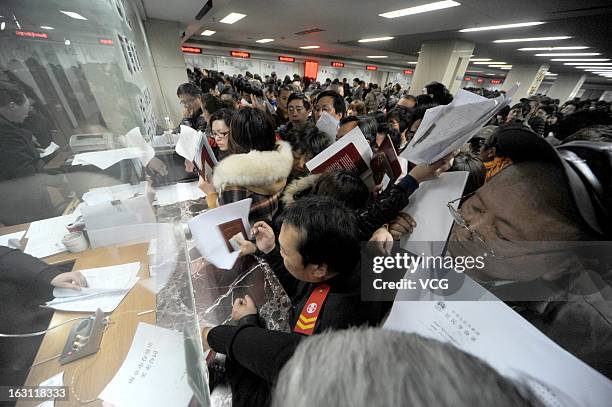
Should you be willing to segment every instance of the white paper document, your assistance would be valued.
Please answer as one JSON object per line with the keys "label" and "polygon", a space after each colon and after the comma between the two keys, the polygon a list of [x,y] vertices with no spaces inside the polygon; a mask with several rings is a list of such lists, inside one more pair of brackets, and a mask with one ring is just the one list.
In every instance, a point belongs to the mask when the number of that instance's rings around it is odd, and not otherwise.
{"label": "white paper document", "polygon": [[72,165],[93,165],[104,170],[123,160],[130,159],[142,159],[144,152],[140,148],[128,147],[124,148],[110,150],[89,152],[77,154],[74,157]]}
{"label": "white paper document", "polygon": [[63,386],[63,379],[64,373],[63,371],[45,380],[38,385],[40,386],[55,386],[59,387]]}
{"label": "white paper document", "polygon": [[198,188],[198,181],[192,181],[194,182],[184,183],[180,182],[173,185],[166,186],[155,188],[155,204],[161,206],[174,204],[174,203],[205,198],[206,195]]}
{"label": "white paper document", "polygon": [[327,112],[323,111],[319,119],[316,124],[316,127],[321,131],[330,137],[331,141],[334,142],[336,141],[336,136],[338,129],[339,121]]}
{"label": "white paper document", "polygon": [[465,144],[475,134],[500,110],[509,103],[518,86],[516,85],[505,94],[493,99],[488,99],[461,89],[457,93],[453,101],[449,104],[428,109],[415,135],[401,155],[414,164],[432,164]]}
{"label": "white paper document", "polygon": [[[417,225],[411,234],[401,240],[400,247],[416,254],[441,255],[444,248],[444,243],[447,239],[454,221],[449,209],[447,203],[462,196],[469,173],[464,171],[443,173],[439,178],[424,182],[420,186],[411,196],[408,205],[401,211],[413,217]],[[458,201],[452,204],[457,210]]]}
{"label": "white paper document", "polygon": [[68,288],[54,288],[53,294],[56,298],[54,300],[47,302],[47,306],[55,309],[67,311],[94,312],[99,308],[104,312],[112,312],[120,303],[127,294],[138,281],[139,277],[137,275],[142,265],[138,262],[119,265],[79,270],[86,280],[88,287],[84,288],[80,291],[76,291]]}
{"label": "white paper document", "polygon": [[354,170],[357,174],[362,175],[370,168],[370,164],[372,157],[372,151],[365,137],[359,128],[360,127],[356,127],[348,133],[305,164],[308,170],[313,173],[320,173],[325,171],[329,168],[343,170]]}
{"label": "white paper document", "polygon": [[63,237],[70,232],[65,227],[73,222],[77,219],[77,214],[73,214],[36,221],[31,223],[25,236],[28,240],[24,252],[35,257],[41,258],[53,255],[65,251],[66,249],[62,242]]}
{"label": "white paper document", "polygon": [[383,328],[415,333],[451,344],[484,360],[506,377],[528,384],[548,407],[567,407],[580,406],[599,407],[609,406],[612,399],[612,382],[608,379],[560,347],[501,301],[396,301]]}
{"label": "white paper document", "polygon": [[188,382],[183,334],[175,331],[140,322],[137,328],[129,351],[125,358],[123,363],[113,378],[100,394],[99,398],[117,407],[145,406],[150,407],[187,407],[193,394]]}
{"label": "white paper document", "polygon": [[118,201],[134,197],[140,195],[146,195],[148,183],[144,181],[137,185],[123,184],[92,189],[81,196],[83,200],[88,206],[91,206],[114,201]]}
{"label": "white paper document", "polygon": [[40,152],[40,158],[44,158],[52,154],[60,148],[56,143],[52,141],[44,150]]}
{"label": "white paper document", "polygon": [[195,158],[196,153],[200,147],[201,137],[196,130],[192,128],[187,126],[181,125],[179,138],[176,144],[175,149],[176,153],[188,160],[193,162]]}
{"label": "white paper document", "polygon": [[26,231],[19,231],[21,232],[17,232],[0,236],[0,246],[4,246],[16,249],[20,248],[20,241],[23,237],[25,235]]}
{"label": "white paper document", "polygon": [[132,129],[125,135],[127,147],[131,148],[135,148],[141,151],[141,153],[138,158],[142,165],[146,166],[149,162],[155,155],[155,152],[152,146],[148,143],[146,141],[140,132],[140,127],[136,127]]}
{"label": "white paper document", "polygon": [[250,227],[248,219],[252,198],[243,200],[218,207],[210,210],[195,217],[188,222],[189,227],[198,249],[204,258],[217,267],[221,269],[231,269],[239,256],[239,251],[230,251],[229,247],[229,239],[236,234],[234,232],[226,239],[223,235],[219,226],[234,221],[240,221],[248,238],[250,231]]}

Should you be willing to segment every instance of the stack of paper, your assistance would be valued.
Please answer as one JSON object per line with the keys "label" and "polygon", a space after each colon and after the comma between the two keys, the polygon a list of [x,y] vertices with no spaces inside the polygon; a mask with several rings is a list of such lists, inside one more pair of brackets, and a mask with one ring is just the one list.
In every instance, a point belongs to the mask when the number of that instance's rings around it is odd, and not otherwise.
{"label": "stack of paper", "polygon": [[89,152],[85,153],[76,154],[71,165],[93,165],[104,170],[123,160],[130,159],[144,159],[144,153],[141,149],[133,147],[123,148],[110,150]]}
{"label": "stack of paper", "polygon": [[139,279],[137,275],[140,269],[140,262],[134,262],[120,265],[80,270],[80,273],[84,276],[87,281],[88,287],[84,288],[80,291],[64,288],[55,288],[53,293],[56,298],[48,302],[47,306],[59,310],[85,312],[94,312],[99,308],[104,312],[112,312],[119,304],[136,283]]}
{"label": "stack of paper", "polygon": [[179,202],[204,198],[206,195],[198,188],[198,181],[186,183],[177,183],[173,185],[155,188],[155,204],[160,206],[169,205]]}
{"label": "stack of paper", "polygon": [[461,147],[481,129],[499,111],[510,102],[519,85],[515,84],[506,94],[494,99],[488,99],[464,90],[459,90],[453,101],[448,105],[438,106],[427,110],[420,126],[415,135],[401,155],[411,162],[417,164],[432,164],[453,151]]}
{"label": "stack of paper", "polygon": [[188,381],[185,352],[184,337],[182,333],[140,322],[137,328],[130,349],[117,373],[100,394],[99,398],[117,407],[133,406],[164,407],[168,406],[187,407],[193,394]]}
{"label": "stack of paper", "polygon": [[63,237],[70,232],[65,227],[74,222],[78,214],[74,214],[45,219],[31,223],[25,236],[28,240],[24,252],[35,257],[41,258],[53,255],[65,251],[66,249],[62,242]]}

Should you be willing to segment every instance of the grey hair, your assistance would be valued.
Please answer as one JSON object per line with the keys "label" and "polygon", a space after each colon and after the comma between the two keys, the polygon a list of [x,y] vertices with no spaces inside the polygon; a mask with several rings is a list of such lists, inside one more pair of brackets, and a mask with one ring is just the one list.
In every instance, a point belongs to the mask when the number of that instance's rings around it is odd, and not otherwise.
{"label": "grey hair", "polygon": [[362,329],[352,329],[316,335],[302,342],[291,359],[281,371],[273,396],[273,407],[335,407],[339,406],[364,407],[403,406],[424,407],[435,406],[439,407],[542,406],[541,402],[524,386],[517,384],[501,375],[485,362],[450,345],[416,335],[374,328]]}

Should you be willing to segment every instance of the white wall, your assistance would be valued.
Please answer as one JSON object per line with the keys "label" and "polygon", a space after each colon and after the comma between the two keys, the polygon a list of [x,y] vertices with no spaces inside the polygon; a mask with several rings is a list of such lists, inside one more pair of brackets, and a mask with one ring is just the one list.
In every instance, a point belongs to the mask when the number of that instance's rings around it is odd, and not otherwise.
{"label": "white wall", "polygon": [[[203,54],[184,54],[185,65],[190,68],[196,67],[221,71],[228,75],[243,74],[248,71],[254,74],[259,74],[262,78],[272,72],[276,72],[278,78],[283,79],[285,75],[293,76],[294,74],[303,75],[303,60],[292,63],[286,63],[269,59],[259,59],[253,58],[249,59],[233,58],[228,56],[210,55],[205,48]],[[341,80],[346,77],[350,84],[354,78],[359,78],[367,83],[371,82],[383,86],[387,82],[400,83],[405,90],[409,87],[412,76],[396,71],[391,72],[382,67],[375,71],[369,71],[364,68],[349,66],[342,68],[330,67],[331,61],[319,60],[319,64],[317,80],[323,82],[328,78]]]}
{"label": "white wall", "polygon": [[179,85],[188,81],[186,71],[185,60],[180,49],[180,42],[179,33],[182,31],[183,27],[180,23],[162,20],[152,19],[147,19],[144,24],[154,64],[161,89],[162,96],[165,104],[165,108],[174,124],[177,124],[182,118],[181,106],[178,101],[176,91]]}

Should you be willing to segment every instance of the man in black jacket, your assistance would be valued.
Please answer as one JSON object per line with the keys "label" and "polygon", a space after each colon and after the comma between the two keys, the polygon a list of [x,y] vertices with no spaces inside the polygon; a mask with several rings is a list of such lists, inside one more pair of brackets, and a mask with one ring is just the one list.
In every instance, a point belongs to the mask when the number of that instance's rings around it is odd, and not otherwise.
{"label": "man in black jacket", "polygon": [[[77,290],[87,285],[83,276],[78,272],[66,272],[65,267],[51,266],[44,262],[20,251],[0,246],[0,334],[16,334],[36,332],[46,329],[53,314],[53,310],[39,307],[52,298],[53,287],[71,288]],[[0,338],[0,385],[22,385],[25,380],[43,336],[21,338]]]}
{"label": "man in black jacket", "polygon": [[[259,405],[269,402],[269,386],[275,378],[275,374],[290,357],[294,346],[304,337],[331,329],[342,329],[354,326],[374,326],[380,323],[390,307],[390,302],[366,302],[361,300],[360,271],[360,244],[358,239],[357,220],[354,212],[332,198],[318,196],[299,200],[285,210],[281,219],[282,223],[278,248],[272,228],[264,222],[257,222],[253,228],[258,248],[265,256],[290,298],[293,305],[289,312],[289,321],[293,333],[284,335],[280,342],[268,341],[269,332],[261,329],[245,330],[257,326],[256,309],[250,297],[239,299],[234,304],[233,319],[239,322],[237,326],[226,325],[204,329],[202,335],[204,343],[216,351],[228,355],[233,372],[240,372],[240,384],[231,377],[234,405]],[[250,350],[249,343],[257,343],[263,346],[262,351],[255,353]],[[238,394],[248,389],[253,392],[258,381],[259,385],[257,398],[252,394]],[[278,346],[284,346],[280,357],[268,357],[278,354]]]}

